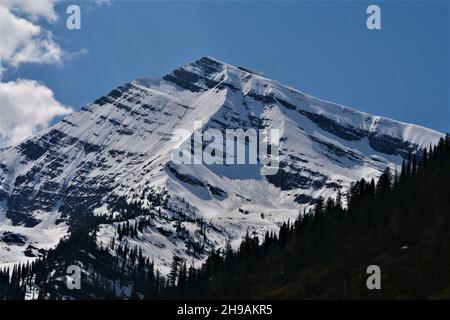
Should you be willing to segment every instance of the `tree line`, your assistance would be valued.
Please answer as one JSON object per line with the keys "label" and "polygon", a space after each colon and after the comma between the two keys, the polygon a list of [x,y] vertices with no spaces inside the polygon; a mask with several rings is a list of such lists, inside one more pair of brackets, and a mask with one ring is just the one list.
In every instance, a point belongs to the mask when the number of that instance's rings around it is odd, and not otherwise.
{"label": "tree line", "polygon": [[[266,233],[263,239],[247,232],[237,251],[232,249],[229,243],[223,248],[211,252],[200,269],[174,255],[169,275],[164,278],[138,247],[130,247],[125,243],[112,243],[105,247],[97,245],[96,238],[98,227],[107,218],[86,214],[80,216],[78,223],[70,228],[70,235],[44,256],[32,262],[0,270],[0,299],[66,299],[70,298],[97,299],[222,299],[373,298],[450,298],[450,292],[450,167],[450,137],[446,136],[435,146],[409,156],[399,171],[386,168],[377,181],[363,179],[353,183],[346,194],[338,193],[336,198],[318,199],[313,209],[299,215],[296,220],[283,223],[278,233]],[[76,264],[83,269],[82,291],[69,291],[63,283],[67,266]],[[373,264],[380,266],[382,274],[382,290],[368,290],[366,286],[366,267]],[[128,236],[135,237],[143,225],[120,222],[119,237]],[[137,205],[128,206],[123,200],[120,205],[121,215],[152,217],[141,213]]]}

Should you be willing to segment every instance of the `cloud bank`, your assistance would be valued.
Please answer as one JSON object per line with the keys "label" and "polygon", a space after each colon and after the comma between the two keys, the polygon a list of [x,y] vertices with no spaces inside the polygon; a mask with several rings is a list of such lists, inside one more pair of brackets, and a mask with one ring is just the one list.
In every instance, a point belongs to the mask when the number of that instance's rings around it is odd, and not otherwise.
{"label": "cloud bank", "polygon": [[16,12],[20,14],[23,14],[29,17],[33,20],[37,20],[41,17],[45,18],[50,22],[55,22],[58,18],[56,13],[54,9],[55,0],[0,0],[0,6],[4,7],[10,11]]}
{"label": "cloud bank", "polygon": [[[0,0],[0,79],[9,68],[17,68],[24,63],[47,64],[62,64],[63,59],[66,54],[62,48],[54,41],[52,33],[43,27],[41,22],[55,23],[59,19],[54,9],[56,0]],[[38,130],[49,125],[55,117],[62,116],[72,112],[72,109],[63,105],[54,98],[53,91],[37,81],[20,79],[9,82],[0,82],[0,147],[15,145]]]}
{"label": "cloud bank", "polygon": [[39,25],[37,21],[44,19],[49,22],[55,22],[58,18],[54,10],[54,0],[41,0],[37,1],[23,0],[0,0],[0,35],[0,78],[8,67],[17,68],[20,64],[27,63],[50,64],[61,64],[65,53],[58,44],[54,41],[52,33]]}
{"label": "cloud bank", "polygon": [[4,146],[15,145],[25,138],[31,135],[41,128],[48,126],[51,121],[54,117],[66,115],[72,112],[72,109],[63,105],[55,100],[52,90],[37,82],[32,80],[20,80],[3,83],[0,83],[0,146]]}

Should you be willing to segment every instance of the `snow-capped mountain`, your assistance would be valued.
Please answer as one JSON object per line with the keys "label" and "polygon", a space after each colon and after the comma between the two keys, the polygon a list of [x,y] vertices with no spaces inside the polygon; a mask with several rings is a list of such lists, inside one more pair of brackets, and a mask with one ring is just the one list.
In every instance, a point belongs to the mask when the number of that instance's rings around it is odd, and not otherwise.
{"label": "snow-capped mountain", "polygon": [[[17,146],[2,150],[0,156],[0,264],[16,263],[40,256],[43,250],[56,244],[83,213],[106,217],[98,232],[98,243],[105,246],[122,242],[139,247],[165,273],[174,254],[186,260],[200,262],[207,251],[224,245],[229,240],[236,246],[246,232],[262,235],[267,231],[276,231],[282,222],[294,218],[319,197],[334,196],[339,189],[345,189],[353,180],[376,178],[388,165],[394,170],[408,154],[437,142],[444,135],[430,129],[360,112],[347,107],[318,99],[269,79],[249,69],[235,67],[212,58],[206,57],[176,69],[159,80],[139,79],[119,87],[56,124],[41,131]],[[176,130],[183,129],[194,133],[194,121],[201,121],[205,129],[244,128],[280,129],[280,168],[275,175],[261,176],[259,165],[232,165],[176,164],[171,158],[172,150],[178,143],[172,138]],[[132,234],[123,232],[126,224],[140,226]]]}

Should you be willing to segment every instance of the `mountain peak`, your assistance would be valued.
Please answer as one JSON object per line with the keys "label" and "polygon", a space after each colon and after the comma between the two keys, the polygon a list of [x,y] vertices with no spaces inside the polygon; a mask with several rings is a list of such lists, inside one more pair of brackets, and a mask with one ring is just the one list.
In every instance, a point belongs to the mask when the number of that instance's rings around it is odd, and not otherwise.
{"label": "mountain peak", "polygon": [[[123,85],[52,126],[43,130],[19,145],[0,152],[0,223],[18,234],[24,243],[9,247],[10,251],[0,253],[0,263],[23,261],[28,258],[22,249],[30,245],[39,249],[47,249],[67,232],[68,228],[82,218],[79,212],[91,212],[106,219],[100,227],[98,235],[103,244],[115,237],[119,225],[127,219],[133,226],[137,217],[123,216],[121,211],[130,204],[141,206],[146,213],[138,221],[148,221],[149,225],[140,232],[140,236],[133,239],[147,257],[155,256],[155,266],[165,273],[169,272],[174,251],[184,259],[199,261],[206,257],[206,251],[225,245],[226,241],[239,241],[248,229],[255,230],[257,235],[264,235],[266,231],[276,231],[282,222],[297,217],[298,213],[321,197],[335,196],[338,189],[344,190],[355,180],[376,178],[388,166],[395,169],[409,153],[436,143],[442,135],[429,129],[371,115],[309,96],[245,68],[238,68],[211,57],[206,56],[176,69],[161,79],[139,79]],[[175,163],[172,152],[180,148],[176,137],[180,131],[193,135],[195,121],[200,121],[205,129],[225,130],[274,129],[279,131],[279,168],[274,176],[261,176],[259,164],[230,165]],[[209,240],[201,235],[206,220]],[[193,245],[205,250],[193,254]],[[174,224],[178,218],[182,219],[183,228]],[[185,141],[189,147],[191,140],[189,136]]]}
{"label": "mountain peak", "polygon": [[207,56],[205,56],[188,64],[180,68],[191,71],[198,72],[204,75],[210,75],[219,72],[223,71],[225,67],[227,64],[214,58]]}
{"label": "mountain peak", "polygon": [[220,60],[210,56],[204,56],[198,59],[191,63],[201,63],[212,64],[216,64],[225,65],[226,63]]}
{"label": "mountain peak", "polygon": [[265,77],[263,73],[254,69],[249,67],[239,66],[235,66],[224,62],[220,60],[210,56],[204,56],[188,64],[184,67],[192,68],[207,69],[210,71],[214,71],[218,72],[226,69],[229,71],[233,71],[237,73],[243,73],[257,75],[263,77]]}

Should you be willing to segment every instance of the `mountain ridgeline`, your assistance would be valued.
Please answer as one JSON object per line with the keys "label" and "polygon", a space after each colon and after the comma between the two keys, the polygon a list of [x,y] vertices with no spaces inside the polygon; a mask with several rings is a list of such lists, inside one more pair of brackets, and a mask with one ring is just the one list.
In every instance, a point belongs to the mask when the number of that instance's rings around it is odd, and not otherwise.
{"label": "mountain ridgeline", "polygon": [[[120,86],[52,126],[0,153],[0,267],[33,260],[58,243],[87,213],[105,217],[105,223],[99,227],[97,242],[99,246],[113,241],[121,246],[138,247],[146,258],[152,259],[162,274],[168,275],[174,253],[184,260],[202,265],[209,251],[225,246],[229,240],[236,249],[248,230],[262,238],[266,232],[277,232],[284,221],[295,219],[299,213],[315,204],[319,198],[335,197],[338,191],[345,192],[353,181],[377,179],[386,167],[395,170],[409,154],[436,144],[443,135],[430,129],[364,113],[341,105],[318,99],[244,68],[239,68],[209,57],[205,57],[174,70],[159,79],[138,79]],[[276,129],[280,132],[279,168],[275,175],[262,176],[260,164],[220,165],[174,163],[171,155],[178,142],[173,138],[178,129],[193,133],[195,122],[202,122],[204,130],[215,129],[223,132],[227,129]],[[123,225],[127,223],[131,225],[140,224],[144,226],[132,237],[123,232]]]}
{"label": "mountain ridgeline", "polygon": [[[431,129],[361,112],[348,107],[316,98],[242,67],[236,67],[210,57],[204,57],[175,69],[158,79],[137,79],[116,88],[53,125],[38,132],[17,145],[0,151],[0,269],[8,268],[18,280],[29,274],[37,274],[42,286],[33,291],[25,290],[27,297],[62,297],[76,294],[57,291],[44,281],[50,260],[54,269],[53,282],[61,281],[70,262],[82,261],[81,266],[85,270],[103,265],[105,270],[100,271],[98,280],[89,282],[98,296],[128,297],[146,293],[147,297],[164,295],[161,284],[163,278],[173,286],[178,267],[193,266],[192,274],[208,259],[209,253],[229,247],[236,251],[247,237],[261,241],[268,234],[278,234],[283,225],[327,199],[341,197],[343,206],[353,208],[352,199],[343,198],[355,180],[376,181],[388,167],[394,173],[411,154],[421,155],[423,149],[436,145],[444,135]],[[186,132],[184,144],[195,145],[195,124],[201,122],[203,131],[211,129],[225,133],[227,129],[279,131],[279,167],[275,175],[261,175],[261,163],[227,164],[199,164],[179,163],[173,157],[173,151],[179,149],[178,132]],[[133,293],[126,283],[140,283]],[[403,223],[395,220],[392,228],[404,228]],[[204,149],[210,146],[204,141],[198,144]],[[332,235],[321,233],[316,236],[326,238]]]}
{"label": "mountain ridgeline", "polygon": [[[336,198],[319,198],[313,209],[302,214],[294,221],[284,223],[278,234],[268,232],[261,244],[258,237],[247,232],[237,251],[228,244],[220,250],[212,251],[201,268],[196,268],[174,254],[169,275],[162,276],[151,261],[137,248],[121,247],[116,256],[111,255],[109,248],[114,247],[113,242],[102,248],[96,245],[96,233],[104,218],[85,214],[83,223],[72,230],[71,235],[38,260],[0,272],[0,299],[21,299],[26,296],[39,299],[106,298],[157,299],[161,298],[184,299],[344,299],[352,298],[388,299],[437,299],[450,297],[450,167],[450,137],[446,136],[432,150],[410,155],[403,164],[400,172],[393,172],[387,167],[377,182],[362,179],[352,184],[347,194],[338,193]],[[67,290],[64,284],[65,267],[76,264],[83,267],[82,290]],[[381,290],[369,290],[366,286],[368,265],[378,265],[381,270]],[[121,233],[133,236],[141,226],[124,225]],[[342,207],[343,198],[347,199],[348,207]]]}

